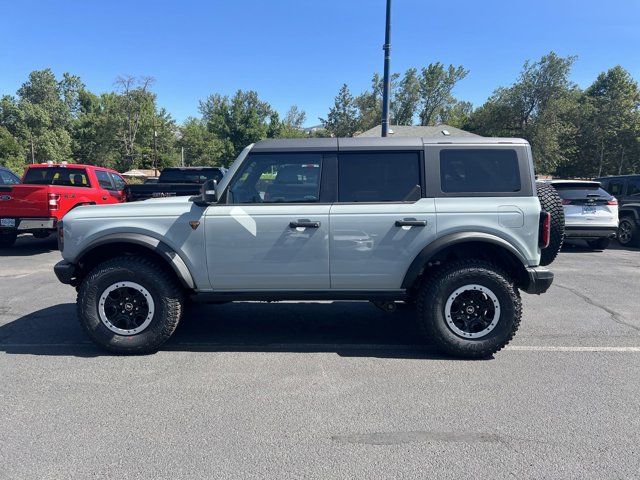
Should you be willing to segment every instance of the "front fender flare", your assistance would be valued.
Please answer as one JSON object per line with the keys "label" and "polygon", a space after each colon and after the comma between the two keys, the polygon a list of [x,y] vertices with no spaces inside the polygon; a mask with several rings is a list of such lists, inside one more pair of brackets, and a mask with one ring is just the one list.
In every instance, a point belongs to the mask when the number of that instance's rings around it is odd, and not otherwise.
{"label": "front fender flare", "polygon": [[411,288],[427,264],[433,257],[446,248],[456,244],[471,242],[480,242],[492,244],[503,248],[513,254],[522,263],[523,267],[527,264],[525,257],[511,244],[498,236],[487,233],[479,232],[458,232],[443,236],[432,242],[424,248],[415,258],[409,267],[402,283],[402,288],[406,289]]}
{"label": "front fender flare", "polygon": [[192,275],[183,259],[170,247],[161,241],[153,237],[138,233],[120,233],[106,235],[97,239],[86,246],[76,257],[79,261],[90,251],[100,246],[117,243],[130,243],[148,248],[161,256],[172,268],[184,286],[190,289],[195,289],[195,284]]}

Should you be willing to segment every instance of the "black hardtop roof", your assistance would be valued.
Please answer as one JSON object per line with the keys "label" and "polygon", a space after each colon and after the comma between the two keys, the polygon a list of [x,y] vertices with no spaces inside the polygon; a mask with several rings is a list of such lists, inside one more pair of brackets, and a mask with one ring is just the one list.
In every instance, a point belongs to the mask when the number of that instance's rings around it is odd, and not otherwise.
{"label": "black hardtop roof", "polygon": [[452,137],[444,136],[440,138],[402,137],[385,137],[327,138],[293,139],[267,139],[256,142],[252,148],[252,152],[293,151],[346,151],[378,149],[383,150],[411,150],[420,149],[427,145],[499,145],[503,144],[520,145],[528,145],[528,141],[517,138],[473,137]]}

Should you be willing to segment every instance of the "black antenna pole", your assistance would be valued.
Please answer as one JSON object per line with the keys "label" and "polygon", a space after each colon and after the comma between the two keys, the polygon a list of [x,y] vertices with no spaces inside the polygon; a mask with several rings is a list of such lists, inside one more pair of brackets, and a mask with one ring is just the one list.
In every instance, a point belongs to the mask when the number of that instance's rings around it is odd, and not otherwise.
{"label": "black antenna pole", "polygon": [[383,90],[382,119],[381,125],[382,137],[386,137],[388,134],[389,120],[389,114],[390,100],[389,96],[390,88],[390,54],[391,46],[390,42],[391,4],[391,0],[387,0],[386,7],[385,43],[383,47],[384,52],[384,67]]}

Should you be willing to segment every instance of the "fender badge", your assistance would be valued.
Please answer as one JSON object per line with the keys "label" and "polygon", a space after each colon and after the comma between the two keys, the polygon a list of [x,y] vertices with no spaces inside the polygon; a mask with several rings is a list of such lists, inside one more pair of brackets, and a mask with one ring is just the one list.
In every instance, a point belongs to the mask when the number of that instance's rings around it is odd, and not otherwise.
{"label": "fender badge", "polygon": [[0,197],[0,201],[8,201],[12,199],[13,198],[9,195],[1,195]]}
{"label": "fender badge", "polygon": [[200,222],[198,221],[189,221],[189,224],[193,230],[196,230],[200,224]]}

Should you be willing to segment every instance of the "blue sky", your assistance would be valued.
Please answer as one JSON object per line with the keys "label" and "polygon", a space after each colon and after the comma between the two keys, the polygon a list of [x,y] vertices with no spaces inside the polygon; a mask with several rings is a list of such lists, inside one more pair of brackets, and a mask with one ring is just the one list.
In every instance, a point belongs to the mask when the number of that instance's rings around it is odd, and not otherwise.
{"label": "blue sky", "polygon": [[[354,94],[368,87],[372,73],[382,70],[382,47],[384,31],[384,0],[319,0],[307,2],[290,0],[203,1],[93,0],[0,0],[0,9],[3,19],[0,34],[0,94],[14,94],[31,70],[50,67],[59,75],[66,71],[79,75],[93,92],[112,90],[115,77],[125,74],[153,76],[160,104],[166,107],[179,122],[197,113],[198,101],[215,92],[231,94],[238,89],[253,89],[282,113],[293,103],[307,111],[307,125],[317,124],[317,116],[324,116],[341,84],[347,82]],[[640,81],[640,1],[510,0],[459,1],[393,0],[392,71],[402,71],[411,66],[421,67],[435,61],[462,65],[471,71],[455,90],[456,97],[480,105],[497,86],[513,83],[525,59],[535,59],[552,50],[561,55],[578,55],[571,79],[584,88],[601,72],[619,63]]]}

